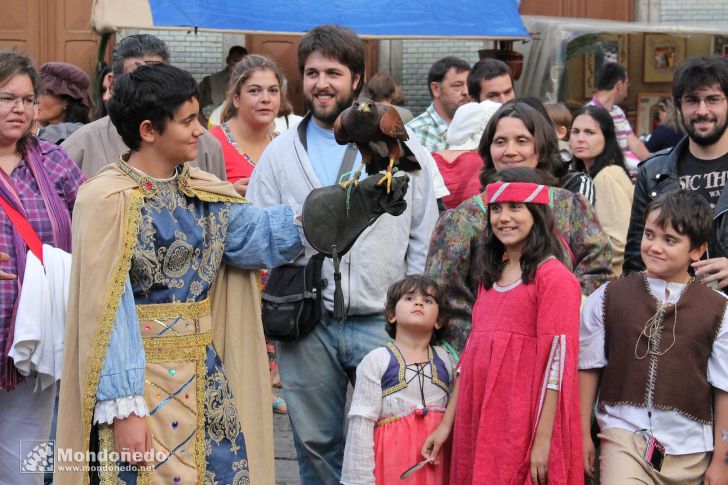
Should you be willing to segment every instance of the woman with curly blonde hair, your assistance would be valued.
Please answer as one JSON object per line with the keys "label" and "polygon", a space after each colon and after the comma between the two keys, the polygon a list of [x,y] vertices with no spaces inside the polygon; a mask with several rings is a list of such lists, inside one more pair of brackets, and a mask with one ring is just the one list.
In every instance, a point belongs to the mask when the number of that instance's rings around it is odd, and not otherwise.
{"label": "woman with curly blonde hair", "polygon": [[[251,175],[257,161],[266,147],[276,135],[274,123],[281,106],[283,78],[275,62],[264,56],[251,54],[245,56],[235,65],[231,77],[226,100],[222,107],[221,123],[210,131],[221,143],[228,181],[232,183],[239,194],[245,196]],[[279,381],[275,347],[273,343],[266,341],[273,386],[280,386]],[[287,414],[286,402],[281,398],[273,396],[273,412]],[[267,280],[267,273],[263,272],[263,281]]]}
{"label": "woman with curly blonde hair", "polygon": [[273,125],[281,105],[281,96],[282,76],[275,62],[261,55],[250,54],[236,64],[233,70],[221,119],[222,123],[210,131],[222,145],[227,177],[241,195],[245,196],[249,179],[259,157],[275,135]]}

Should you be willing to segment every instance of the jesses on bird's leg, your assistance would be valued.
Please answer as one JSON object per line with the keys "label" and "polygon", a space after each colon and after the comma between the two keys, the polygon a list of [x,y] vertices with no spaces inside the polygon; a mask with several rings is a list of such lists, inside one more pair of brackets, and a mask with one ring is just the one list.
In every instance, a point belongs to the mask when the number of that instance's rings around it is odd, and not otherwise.
{"label": "jesses on bird's leg", "polygon": [[359,184],[359,180],[363,169],[365,167],[365,163],[363,161],[360,164],[353,177],[346,181],[340,183],[341,188],[347,188],[352,182],[355,186]]}

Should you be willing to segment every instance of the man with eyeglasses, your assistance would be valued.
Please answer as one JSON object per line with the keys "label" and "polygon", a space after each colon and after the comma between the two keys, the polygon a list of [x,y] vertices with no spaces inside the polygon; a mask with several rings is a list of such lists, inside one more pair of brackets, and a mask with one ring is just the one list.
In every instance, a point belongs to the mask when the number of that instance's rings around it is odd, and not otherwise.
{"label": "man with eyeglasses", "polygon": [[[106,116],[80,128],[65,140],[61,145],[87,176],[92,177],[103,167],[118,160],[121,155],[129,151],[109,117]],[[126,37],[116,44],[112,52],[112,91],[113,89],[113,77],[132,71],[141,65],[168,63],[170,54],[168,48],[162,40],[150,34],[137,34]],[[222,180],[226,180],[226,173],[220,143],[206,130],[199,140],[197,159],[189,161],[191,165],[213,174]]]}
{"label": "man with eyeglasses", "polygon": [[680,111],[683,126],[688,135],[674,147],[662,151],[640,164],[634,196],[623,269],[625,273],[640,271],[644,269],[640,248],[643,233],[645,209],[650,202],[663,193],[680,188],[698,192],[710,203],[714,211],[714,236],[710,242],[706,259],[692,264],[697,278],[724,291],[728,284],[728,194],[724,189],[728,180],[728,102],[725,97],[728,90],[728,59],[717,57],[700,57],[687,60],[677,69],[673,81],[673,96],[676,108]]}

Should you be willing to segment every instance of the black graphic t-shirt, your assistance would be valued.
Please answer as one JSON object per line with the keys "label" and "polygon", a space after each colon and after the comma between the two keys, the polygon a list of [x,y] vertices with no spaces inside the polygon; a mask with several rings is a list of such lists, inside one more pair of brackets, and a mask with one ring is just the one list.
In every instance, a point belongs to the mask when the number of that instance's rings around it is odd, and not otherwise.
{"label": "black graphic t-shirt", "polygon": [[728,180],[728,153],[716,159],[710,160],[705,160],[696,158],[688,151],[678,165],[679,177],[680,184],[682,188],[700,193],[711,205],[714,208],[717,203],[721,193]]}

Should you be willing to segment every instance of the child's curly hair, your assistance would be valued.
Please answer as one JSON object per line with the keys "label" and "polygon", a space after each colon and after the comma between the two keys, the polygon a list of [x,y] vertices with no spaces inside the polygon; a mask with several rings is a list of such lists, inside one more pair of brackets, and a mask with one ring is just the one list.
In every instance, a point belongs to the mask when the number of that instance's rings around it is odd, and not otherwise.
{"label": "child's curly hair", "polygon": [[441,327],[434,330],[430,344],[433,345],[447,337],[449,318],[449,312],[446,305],[444,292],[435,281],[428,277],[423,275],[410,275],[391,285],[388,290],[385,306],[385,315],[387,322],[385,326],[385,330],[391,338],[395,338],[397,326],[395,322],[390,324],[389,320],[395,318],[395,309],[398,302],[404,295],[411,292],[418,291],[425,295],[432,297],[436,302],[438,306],[438,315],[437,320]]}

